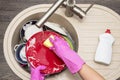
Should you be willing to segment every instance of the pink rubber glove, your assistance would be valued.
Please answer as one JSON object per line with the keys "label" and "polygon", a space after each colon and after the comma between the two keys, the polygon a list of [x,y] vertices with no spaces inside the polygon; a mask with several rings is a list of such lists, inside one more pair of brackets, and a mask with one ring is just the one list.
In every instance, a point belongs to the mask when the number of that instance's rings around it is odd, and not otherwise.
{"label": "pink rubber glove", "polygon": [[38,66],[38,67],[34,69],[33,67],[30,67],[31,71],[31,79],[29,80],[44,80],[44,78],[45,74],[41,74],[40,71],[41,70],[43,70],[47,67],[43,66]]}
{"label": "pink rubber glove", "polygon": [[77,72],[81,69],[83,64],[85,63],[76,52],[71,49],[70,48],[68,44],[65,40],[61,39],[56,36],[55,37],[54,39],[50,38],[50,41],[53,45],[54,46],[49,49],[52,49],[56,54],[56,55],[62,59],[68,68],[71,72],[72,74],[73,72],[73,74]]}

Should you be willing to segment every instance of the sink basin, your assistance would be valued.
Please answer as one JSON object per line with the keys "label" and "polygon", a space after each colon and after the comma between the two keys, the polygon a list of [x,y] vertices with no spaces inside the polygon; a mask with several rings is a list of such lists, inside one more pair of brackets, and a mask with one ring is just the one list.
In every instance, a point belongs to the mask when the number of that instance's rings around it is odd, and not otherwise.
{"label": "sink basin", "polygon": [[[19,65],[15,59],[14,54],[15,54],[14,50],[14,46],[17,44],[19,44],[20,40],[20,31],[23,25],[27,22],[31,20],[39,20],[41,16],[42,17],[43,16],[45,11],[47,10],[40,7],[42,6],[38,5],[36,6],[34,6],[27,9],[18,14],[12,21],[9,25],[7,30],[6,33],[4,40],[4,42],[5,46],[4,44],[5,49],[8,49],[6,50],[5,51],[5,56],[8,63],[10,67],[13,71],[14,72],[22,79],[25,80],[29,80],[30,76],[29,72],[25,70]],[[60,25],[66,29],[72,38],[75,43],[74,44],[76,52],[78,49],[78,37],[76,32],[73,26],[69,21],[59,14],[57,13],[54,14],[50,17],[48,21],[51,22],[56,23]],[[66,72],[65,70],[64,72]]]}
{"label": "sink basin", "polygon": [[[112,10],[103,6],[98,5],[94,5],[93,7],[82,20],[77,16],[75,15],[72,17],[66,17],[64,13],[65,9],[66,8],[61,7],[50,17],[48,21],[54,22],[59,24],[65,28],[68,31],[75,43],[75,48],[78,53],[85,61],[85,62],[93,68],[103,76],[107,80],[113,80],[117,79],[120,75],[120,66],[119,68],[120,62],[120,57],[119,59],[120,53],[120,44],[119,46],[120,40],[120,16]],[[37,5],[26,9],[20,13],[12,20],[7,29],[5,34],[4,41],[4,52],[5,58],[8,64],[14,73],[24,80],[29,80],[30,76],[29,72],[28,72],[21,67],[20,66],[17,62],[14,57],[14,53],[13,46],[14,48],[15,44],[18,44],[20,39],[19,36],[19,32],[22,27],[22,25],[26,23],[27,21],[35,19],[39,19],[47,10],[52,5],[44,4],[42,5]],[[103,33],[107,28],[111,29],[112,34],[116,40],[113,46],[113,50],[112,61],[110,65],[108,66],[100,64],[94,62],[94,57],[97,46],[99,41],[98,40],[98,36]],[[77,74],[73,76],[72,75],[67,69],[59,74],[47,77],[46,80],[60,80],[58,79],[65,80],[73,80],[78,79],[80,80],[80,78]],[[78,4],[78,6],[85,10],[88,8],[89,4]]]}

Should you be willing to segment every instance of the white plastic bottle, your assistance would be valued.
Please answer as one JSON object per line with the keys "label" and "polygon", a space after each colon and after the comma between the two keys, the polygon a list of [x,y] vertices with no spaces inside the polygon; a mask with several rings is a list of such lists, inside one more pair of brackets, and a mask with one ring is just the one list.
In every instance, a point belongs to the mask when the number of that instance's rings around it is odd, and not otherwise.
{"label": "white plastic bottle", "polygon": [[102,33],[99,37],[99,43],[96,51],[95,58],[95,62],[97,62],[109,65],[111,63],[112,51],[112,45],[115,40],[111,34],[110,29],[107,29],[103,35]]}

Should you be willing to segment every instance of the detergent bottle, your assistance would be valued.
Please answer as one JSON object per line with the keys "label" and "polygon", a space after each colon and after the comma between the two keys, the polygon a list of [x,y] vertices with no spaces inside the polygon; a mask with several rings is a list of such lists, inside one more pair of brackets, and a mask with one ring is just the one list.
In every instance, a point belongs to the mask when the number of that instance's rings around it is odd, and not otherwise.
{"label": "detergent bottle", "polygon": [[112,45],[115,40],[111,34],[111,33],[110,29],[107,29],[103,35],[102,33],[99,37],[99,43],[96,51],[95,58],[95,62],[97,62],[109,65],[111,63],[112,51]]}

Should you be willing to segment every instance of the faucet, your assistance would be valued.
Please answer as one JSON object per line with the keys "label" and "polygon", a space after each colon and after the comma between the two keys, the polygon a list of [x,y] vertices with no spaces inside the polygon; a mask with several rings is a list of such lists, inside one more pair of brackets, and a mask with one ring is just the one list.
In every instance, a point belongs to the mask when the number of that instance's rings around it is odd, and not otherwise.
{"label": "faucet", "polygon": [[73,12],[74,13],[80,17],[82,19],[86,14],[89,9],[94,5],[91,5],[86,11],[86,12],[84,11],[80,8],[75,5],[76,1],[75,3],[75,0],[59,0],[55,2],[44,15],[35,25],[39,28],[42,27],[49,17],[62,5],[65,7],[66,7],[65,15],[68,17],[72,17],[73,16]]}
{"label": "faucet", "polygon": [[42,27],[49,17],[61,6],[61,3],[62,5],[65,0],[59,0],[55,2],[49,9],[43,16],[35,25],[39,28]]}
{"label": "faucet", "polygon": [[25,38],[28,39],[32,36],[30,35],[36,34],[34,33],[38,32],[42,30],[41,26],[42,28],[44,24],[51,15],[52,15],[63,3],[65,7],[66,5],[66,8],[65,15],[69,17],[72,17],[74,12],[76,14],[81,18],[83,18],[84,17],[86,13],[80,8],[75,5],[75,0],[69,0],[65,1],[67,2],[65,5],[64,1],[66,0],[59,0],[55,2],[51,7],[52,8],[47,9],[49,10],[43,15],[45,16],[41,16],[43,17],[34,25],[33,25],[25,30]]}
{"label": "faucet", "polygon": [[65,14],[67,17],[72,17],[73,16],[73,12],[74,13],[82,19],[87,13],[89,10],[90,8],[91,10],[91,7],[95,4],[92,4],[88,7],[86,11],[84,11],[79,7],[74,4],[76,3],[75,0],[67,0],[67,1],[63,3],[63,7],[67,8],[66,9]]}
{"label": "faucet", "polygon": [[66,7],[65,15],[68,17],[72,17],[73,15],[73,11],[72,11],[74,7],[76,2],[74,1],[76,0],[68,0],[62,4]]}

